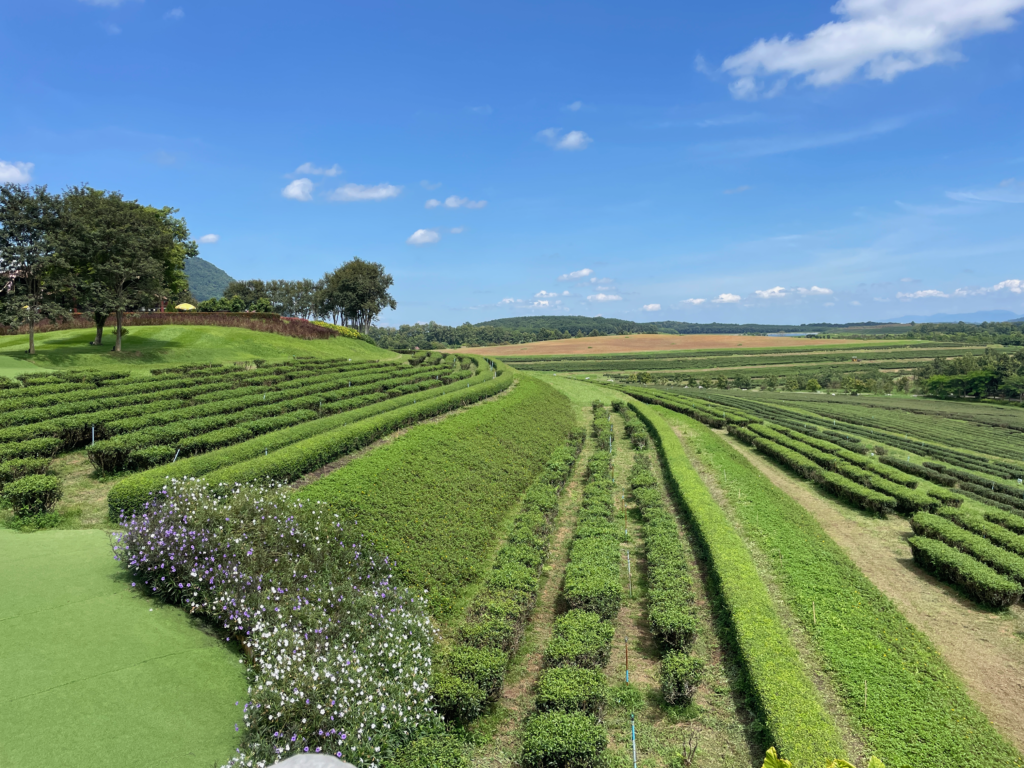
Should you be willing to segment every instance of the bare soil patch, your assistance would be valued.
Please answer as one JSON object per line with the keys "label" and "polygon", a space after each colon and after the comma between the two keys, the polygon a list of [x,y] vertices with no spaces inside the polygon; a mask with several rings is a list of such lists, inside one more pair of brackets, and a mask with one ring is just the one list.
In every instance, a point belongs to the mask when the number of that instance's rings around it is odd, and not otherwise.
{"label": "bare soil patch", "polygon": [[1018,749],[1024,750],[1024,710],[1018,705],[1024,694],[1024,611],[1018,606],[1005,613],[992,612],[979,607],[951,587],[935,579],[916,566],[906,540],[912,533],[908,520],[894,517],[882,520],[861,515],[818,493],[816,489],[796,479],[734,439],[724,437],[779,488],[809,511],[840,546],[844,548],[861,570],[939,650],[947,662],[965,683],[971,696],[985,714]]}
{"label": "bare soil patch", "polygon": [[860,340],[844,339],[824,339],[781,337],[757,337],[723,334],[700,334],[686,335],[664,334],[635,334],[627,336],[590,337],[544,341],[523,344],[470,348],[455,350],[466,353],[501,356],[597,354],[632,352],[738,348],[747,349],[785,347],[811,347],[836,344],[871,345]]}

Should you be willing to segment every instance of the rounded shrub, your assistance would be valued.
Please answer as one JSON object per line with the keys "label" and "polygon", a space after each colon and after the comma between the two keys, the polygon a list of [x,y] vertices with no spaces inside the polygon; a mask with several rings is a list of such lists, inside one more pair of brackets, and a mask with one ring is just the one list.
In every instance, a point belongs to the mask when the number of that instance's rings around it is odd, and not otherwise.
{"label": "rounded shrub", "polygon": [[662,658],[660,674],[662,690],[665,700],[671,704],[685,704],[691,701],[705,673],[705,663],[700,659],[681,651],[671,651]]}
{"label": "rounded shrub", "polygon": [[556,619],[554,634],[545,651],[545,662],[547,666],[576,666],[590,668],[603,667],[608,660],[614,629],[613,625],[596,614],[585,610],[574,609]]}
{"label": "rounded shrub", "polygon": [[481,687],[473,682],[443,671],[438,671],[434,673],[430,688],[434,706],[446,721],[465,722],[474,719],[482,713],[487,696]]}
{"label": "rounded shrub", "polygon": [[607,734],[605,728],[596,722],[595,717],[579,712],[570,713],[551,711],[539,714],[529,719],[524,726],[522,739],[523,749],[521,761],[522,768],[588,768],[599,765],[601,753],[607,746]]}
{"label": "rounded shrub", "polygon": [[569,667],[558,667],[544,671],[539,679],[536,706],[539,711],[559,710],[568,712],[580,711],[599,716],[607,700],[607,684],[603,671]]}
{"label": "rounded shrub", "polygon": [[22,517],[50,513],[62,496],[63,490],[63,481],[58,477],[50,475],[28,475],[12,481],[4,486],[3,495],[11,505],[16,515]]}
{"label": "rounded shrub", "polygon": [[415,740],[400,750],[391,764],[392,768],[469,768],[469,763],[462,746],[457,738],[449,734],[442,734],[423,737]]}
{"label": "rounded shrub", "polygon": [[500,689],[508,662],[507,656],[501,650],[466,646],[457,646],[450,649],[443,655],[442,664],[450,673],[477,685],[489,696],[495,695]]}

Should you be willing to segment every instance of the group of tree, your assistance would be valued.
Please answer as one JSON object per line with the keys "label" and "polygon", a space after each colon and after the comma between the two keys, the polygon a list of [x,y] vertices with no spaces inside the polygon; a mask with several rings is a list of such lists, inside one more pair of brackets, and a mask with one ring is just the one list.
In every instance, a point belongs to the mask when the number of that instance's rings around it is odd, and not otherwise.
{"label": "group of tree", "polygon": [[985,322],[978,324],[971,324],[962,322],[952,323],[931,323],[911,324],[910,330],[902,337],[923,340],[963,342],[977,344],[997,344],[1007,346],[1024,346],[1024,318],[1006,322]]}
{"label": "group of tree", "polygon": [[389,292],[393,284],[393,277],[386,272],[382,264],[354,258],[315,281],[309,279],[264,281],[259,279],[230,282],[222,299],[212,299],[199,305],[200,310],[215,311],[219,310],[275,312],[288,316],[329,321],[337,325],[350,326],[364,333],[369,333],[373,323],[385,308],[395,309],[398,305]]}
{"label": "group of tree", "polygon": [[1000,397],[1024,401],[1024,348],[1012,353],[1004,353],[988,347],[981,355],[970,355],[947,359],[937,358],[919,371],[922,388],[927,394],[938,397],[973,397],[977,399]]}
{"label": "group of tree", "polygon": [[76,310],[91,314],[96,324],[95,345],[102,342],[103,325],[111,314],[116,318],[114,350],[120,352],[124,316],[127,312],[155,308],[189,295],[184,269],[185,260],[199,252],[183,218],[176,217],[177,209],[147,206],[124,198],[119,192],[107,192],[84,186],[71,187],[56,195],[43,186],[30,187],[9,183],[0,185],[0,322],[10,327],[28,327],[30,354],[35,352],[35,331],[43,321],[60,322]]}

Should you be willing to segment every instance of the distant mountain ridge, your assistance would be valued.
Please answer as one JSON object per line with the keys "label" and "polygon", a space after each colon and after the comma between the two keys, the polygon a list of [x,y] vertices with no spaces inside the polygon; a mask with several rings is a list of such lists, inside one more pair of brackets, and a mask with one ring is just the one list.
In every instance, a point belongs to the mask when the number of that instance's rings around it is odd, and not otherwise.
{"label": "distant mountain ridge", "polygon": [[676,321],[666,321],[643,323],[613,318],[574,316],[540,316],[502,318],[473,324],[477,327],[490,326],[509,330],[534,332],[543,329],[574,334],[581,332],[586,335],[593,330],[603,334],[616,333],[725,334],[748,333],[775,333],[824,332],[852,327],[864,327],[884,324],[876,322],[864,322],[841,324],[822,323],[798,325],[766,324],[692,323]]}
{"label": "distant mountain ridge", "polygon": [[988,310],[969,313],[942,313],[930,315],[908,315],[886,321],[892,323],[952,323],[961,322],[979,324],[983,322],[1007,322],[1019,318],[1018,313],[1007,310]]}
{"label": "distant mountain ridge", "polygon": [[194,257],[185,260],[185,273],[188,280],[191,293],[198,303],[211,298],[218,298],[222,296],[228,285],[234,279],[224,271],[213,264],[199,257]]}

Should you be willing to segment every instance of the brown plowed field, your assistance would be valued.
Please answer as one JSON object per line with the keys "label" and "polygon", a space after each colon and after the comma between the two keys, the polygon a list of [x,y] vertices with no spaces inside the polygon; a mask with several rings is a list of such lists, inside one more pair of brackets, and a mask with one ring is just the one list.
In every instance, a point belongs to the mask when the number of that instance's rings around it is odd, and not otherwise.
{"label": "brown plowed field", "polygon": [[599,354],[702,349],[792,347],[808,347],[844,344],[854,344],[861,348],[870,346],[871,342],[849,339],[818,339],[798,337],[760,337],[720,334],[713,335],[636,334],[628,336],[589,337],[544,341],[523,344],[470,348],[455,351],[497,356]]}

